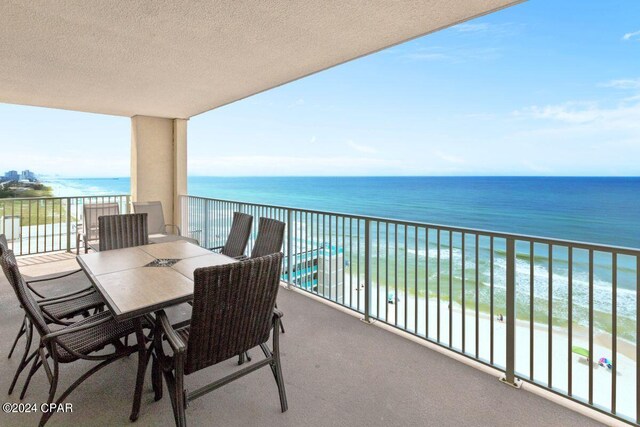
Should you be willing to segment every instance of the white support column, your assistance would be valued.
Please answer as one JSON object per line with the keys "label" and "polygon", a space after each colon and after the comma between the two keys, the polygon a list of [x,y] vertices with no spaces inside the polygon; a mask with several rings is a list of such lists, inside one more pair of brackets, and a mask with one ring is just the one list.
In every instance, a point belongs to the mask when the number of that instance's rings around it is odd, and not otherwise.
{"label": "white support column", "polygon": [[182,212],[180,202],[180,195],[187,195],[187,119],[174,119],[174,142],[173,146],[174,152],[174,188],[173,219],[173,223],[182,227]]}
{"label": "white support column", "polygon": [[172,119],[143,116],[134,116],[131,120],[131,191],[132,201],[161,201],[163,206],[165,221],[180,225],[180,205],[179,196],[187,193],[187,119]]}

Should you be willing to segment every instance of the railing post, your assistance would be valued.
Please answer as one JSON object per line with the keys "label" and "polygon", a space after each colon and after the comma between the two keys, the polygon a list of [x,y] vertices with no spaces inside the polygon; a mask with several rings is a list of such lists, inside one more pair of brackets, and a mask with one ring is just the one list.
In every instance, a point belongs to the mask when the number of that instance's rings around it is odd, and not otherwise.
{"label": "railing post", "polygon": [[66,238],[67,252],[71,252],[71,198],[69,197],[67,198],[66,209]]}
{"label": "railing post", "polygon": [[[210,200],[206,198],[204,208],[205,211],[204,214],[204,247],[209,248],[213,245],[210,244],[209,234],[209,230],[210,204]],[[219,225],[217,223],[215,228],[214,226],[214,230],[216,230]],[[220,242],[216,242],[216,246],[218,243]]]}
{"label": "railing post", "polygon": [[287,279],[288,288],[292,287],[292,275],[293,271],[292,254],[292,246],[293,248],[292,239],[292,234],[291,230],[292,224],[292,213],[291,209],[287,209],[287,273],[288,281]]}
{"label": "railing post", "polygon": [[364,232],[365,242],[365,246],[364,248],[365,252],[364,256],[365,262],[364,271],[365,275],[364,282],[364,300],[365,298],[364,307],[364,318],[361,320],[367,323],[371,323],[371,320],[369,316],[370,310],[370,300],[371,276],[370,272],[371,262],[371,250],[370,227],[370,220],[365,218],[365,228]]}
{"label": "railing post", "polygon": [[[516,264],[515,241],[513,238],[506,238],[506,245],[506,321],[506,361],[505,374],[499,381],[516,388],[521,388],[521,381],[515,378],[515,292],[515,270]],[[491,323],[495,320],[491,318]]]}

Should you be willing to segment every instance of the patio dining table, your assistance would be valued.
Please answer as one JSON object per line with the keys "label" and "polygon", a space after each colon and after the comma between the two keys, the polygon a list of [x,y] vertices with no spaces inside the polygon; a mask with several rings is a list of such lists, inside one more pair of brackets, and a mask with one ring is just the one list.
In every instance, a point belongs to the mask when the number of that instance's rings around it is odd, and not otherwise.
{"label": "patio dining table", "polygon": [[191,300],[193,296],[193,273],[196,268],[238,262],[234,259],[208,250],[183,240],[168,242],[79,255],[77,261],[105,301],[107,306],[116,320],[122,320],[140,317],[171,306]]}

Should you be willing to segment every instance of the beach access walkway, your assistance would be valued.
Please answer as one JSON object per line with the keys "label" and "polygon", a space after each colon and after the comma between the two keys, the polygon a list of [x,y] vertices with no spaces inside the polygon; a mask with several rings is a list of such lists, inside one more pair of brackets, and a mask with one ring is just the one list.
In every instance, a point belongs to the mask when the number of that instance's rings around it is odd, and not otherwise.
{"label": "beach access walkway", "polygon": [[[281,288],[277,304],[285,314],[286,333],[281,336],[283,372],[289,403],[289,411],[281,413],[270,370],[260,370],[193,402],[187,409],[191,425],[245,426],[250,425],[275,426],[514,426],[593,426],[602,424],[524,389],[517,390],[498,382],[497,375],[482,371],[381,327],[364,323],[357,317],[293,290]],[[66,400],[73,405],[73,412],[52,416],[50,425],[95,426],[95,415],[99,413],[101,425],[132,425],[127,417],[133,390],[137,357],[117,361],[115,367],[92,376]],[[0,332],[3,344],[0,348],[0,389],[5,394],[21,355],[19,350],[11,359],[7,359],[9,347],[22,321],[22,312],[5,277],[0,277]],[[77,263],[71,254],[20,257],[21,269],[26,278],[76,269]],[[169,398],[154,403],[148,371],[138,426],[169,425],[174,422]],[[192,390],[238,367],[234,358],[187,380],[187,387]],[[23,402],[40,403],[46,401],[48,386],[46,376],[42,370],[35,377]],[[7,426],[36,425],[40,413],[25,414],[2,414],[0,424]],[[61,368],[72,372],[62,373],[63,388],[90,364],[79,363]],[[85,279],[76,274],[55,285],[62,290],[79,286]],[[18,402],[19,391],[4,397],[4,402]],[[175,309],[173,316],[184,316],[187,308]]]}

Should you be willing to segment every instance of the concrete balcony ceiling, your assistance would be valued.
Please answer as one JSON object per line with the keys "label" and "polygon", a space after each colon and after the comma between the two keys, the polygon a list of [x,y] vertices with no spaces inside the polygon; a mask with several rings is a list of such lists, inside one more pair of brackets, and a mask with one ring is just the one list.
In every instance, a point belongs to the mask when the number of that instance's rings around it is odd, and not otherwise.
{"label": "concrete balcony ceiling", "polygon": [[313,0],[300,1],[280,0],[225,0],[196,2],[183,0],[132,1],[60,0],[6,0],[0,3],[0,102],[40,106],[126,116],[142,115],[171,118],[187,118],[274,87],[405,41],[520,2],[516,0]]}

